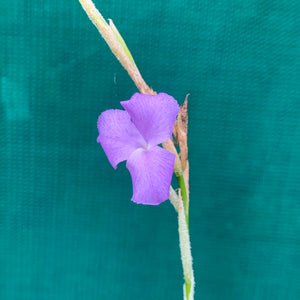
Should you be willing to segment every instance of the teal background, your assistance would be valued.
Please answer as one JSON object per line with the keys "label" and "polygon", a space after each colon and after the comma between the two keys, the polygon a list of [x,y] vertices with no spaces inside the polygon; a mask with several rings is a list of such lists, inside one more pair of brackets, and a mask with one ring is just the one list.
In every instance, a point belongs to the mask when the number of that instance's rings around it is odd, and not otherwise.
{"label": "teal background", "polygon": [[[168,201],[157,207],[136,205],[130,201],[132,193],[131,178],[123,163],[114,171],[97,141],[96,119],[101,112],[110,108],[121,108],[119,102],[130,98],[136,88],[76,1],[47,0],[41,1],[0,0],[0,71],[1,83],[0,106],[0,300],[93,299],[182,299],[182,269],[179,255],[176,214]],[[300,299],[300,42],[300,2],[279,0],[220,0],[214,1],[202,0],[105,1],[95,0],[96,5],[106,18],[112,18],[125,39],[146,82],[156,90],[171,94],[181,103],[189,92],[189,154],[191,170],[191,197],[190,226],[196,283],[195,299],[249,300],[295,300]]]}

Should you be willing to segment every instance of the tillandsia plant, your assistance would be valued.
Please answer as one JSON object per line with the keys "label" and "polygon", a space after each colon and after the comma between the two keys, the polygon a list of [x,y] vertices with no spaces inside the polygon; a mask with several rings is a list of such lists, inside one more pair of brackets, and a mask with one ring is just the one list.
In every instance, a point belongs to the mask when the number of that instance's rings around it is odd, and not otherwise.
{"label": "tillandsia plant", "polygon": [[[164,93],[157,94],[145,83],[124,40],[111,19],[108,24],[90,0],[79,0],[83,8],[109,46],[111,50],[131,77],[140,92],[133,95],[130,100],[121,102],[122,107],[126,110],[113,109],[102,112],[97,123],[99,133],[98,140],[112,165],[116,170],[118,163],[126,160],[126,166],[131,174],[133,185],[133,196],[131,200],[137,203],[149,205],[157,205],[169,199],[178,214],[179,242],[185,282],[183,288],[184,300],[194,300],[194,279],[189,231],[189,170],[187,136],[188,121],[187,96],[181,108],[173,97]],[[171,187],[171,182],[173,171],[178,181],[179,187],[177,192]],[[180,150],[179,155],[176,149],[174,141],[178,144]],[[158,145],[163,144],[163,149]]]}

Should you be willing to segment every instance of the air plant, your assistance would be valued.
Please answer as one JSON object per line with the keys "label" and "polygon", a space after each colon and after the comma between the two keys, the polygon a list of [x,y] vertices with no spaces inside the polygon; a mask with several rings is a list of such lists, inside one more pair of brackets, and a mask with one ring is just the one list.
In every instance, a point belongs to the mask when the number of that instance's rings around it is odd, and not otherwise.
{"label": "air plant", "polygon": [[[111,19],[108,24],[90,0],[79,0],[83,8],[109,46],[112,51],[134,82],[140,93],[135,93],[130,100],[121,102],[122,107],[126,110],[112,109],[100,113],[97,124],[99,132],[98,140],[112,165],[116,170],[118,163],[127,160],[126,166],[131,174],[133,185],[133,202],[148,205],[157,205],[169,199],[178,214],[179,243],[185,282],[183,288],[185,300],[194,300],[194,279],[189,231],[189,168],[187,138],[188,121],[187,96],[181,108],[173,97],[164,93],[157,94],[145,83],[124,40]],[[179,187],[177,191],[172,188],[171,183],[173,171],[177,179]],[[175,142],[179,146],[180,152],[176,151]],[[162,144],[163,148],[158,145]]]}

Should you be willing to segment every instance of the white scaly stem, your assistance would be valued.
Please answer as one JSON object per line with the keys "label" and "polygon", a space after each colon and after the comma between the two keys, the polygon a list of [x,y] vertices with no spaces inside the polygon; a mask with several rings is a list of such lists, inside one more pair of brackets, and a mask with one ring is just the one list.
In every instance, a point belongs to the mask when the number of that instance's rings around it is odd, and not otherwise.
{"label": "white scaly stem", "polygon": [[183,266],[185,283],[183,288],[184,290],[184,300],[194,300],[194,274],[192,266],[192,260],[190,240],[189,231],[187,226],[183,203],[179,189],[179,196],[178,217],[179,233],[180,247],[182,263]]}

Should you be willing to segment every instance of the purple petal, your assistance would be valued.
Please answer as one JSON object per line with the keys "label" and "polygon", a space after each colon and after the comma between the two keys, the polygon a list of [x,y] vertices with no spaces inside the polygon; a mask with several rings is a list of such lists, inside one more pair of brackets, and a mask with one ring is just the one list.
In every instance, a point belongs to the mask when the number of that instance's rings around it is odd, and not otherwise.
{"label": "purple petal", "polygon": [[164,93],[160,93],[157,95],[147,95],[135,93],[130,100],[121,102],[121,104],[129,114],[134,124],[140,132],[150,147],[155,146],[170,139],[172,134],[172,130],[178,113],[180,109],[176,100],[172,97]]}
{"label": "purple petal", "polygon": [[132,122],[129,115],[126,111],[112,109],[103,112],[99,117],[97,123],[99,134],[97,140],[102,146],[112,166],[116,169],[118,163],[122,161],[127,160],[134,151],[140,147],[145,147],[146,143],[141,135]]}
{"label": "purple petal", "polygon": [[131,200],[138,203],[153,205],[157,205],[169,198],[169,192],[175,160],[175,155],[172,153],[158,146],[155,146],[149,150],[141,149],[136,150],[129,158],[126,165],[132,177],[133,187],[133,196]]}

